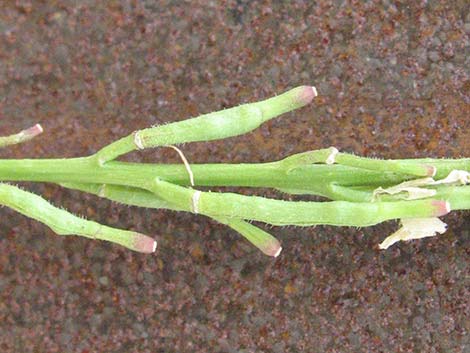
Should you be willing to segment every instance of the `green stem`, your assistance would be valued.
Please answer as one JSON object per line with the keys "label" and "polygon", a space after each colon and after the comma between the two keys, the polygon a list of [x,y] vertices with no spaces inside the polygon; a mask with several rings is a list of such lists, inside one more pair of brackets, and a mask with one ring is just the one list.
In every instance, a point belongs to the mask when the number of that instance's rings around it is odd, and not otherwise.
{"label": "green stem", "polygon": [[[385,187],[398,184],[411,178],[397,173],[374,171],[339,165],[316,164],[301,166],[287,173],[282,161],[258,164],[192,164],[191,168],[196,186],[208,186],[263,187],[279,189],[294,193],[313,194],[337,199],[338,191],[332,186],[353,187],[351,186]],[[90,157],[70,159],[44,159],[0,160],[0,181],[27,181],[65,183],[65,182],[121,185],[145,188],[157,177],[172,183],[183,185],[188,185],[188,176],[186,168],[182,165],[164,164],[146,164],[119,162],[113,161],[99,167]],[[443,178],[453,170],[457,169],[470,171],[470,160],[465,158],[460,160],[426,160],[426,162],[437,167],[437,173],[435,178]],[[399,160],[403,163],[410,163],[414,160]],[[422,163],[422,159],[415,162]]]}
{"label": "green stem", "polygon": [[[436,194],[432,197],[433,199],[446,200],[450,205],[451,210],[466,210],[470,209],[470,185],[452,186],[434,186],[430,185],[425,188],[436,190]],[[347,188],[339,186],[332,186],[335,191],[335,195],[331,200],[346,200],[352,202],[356,202],[365,203],[370,202],[373,198],[374,189],[369,187],[357,188]],[[400,200],[400,196],[394,195],[381,195],[379,199],[382,202],[395,202]]]}
{"label": "green stem", "polygon": [[423,164],[416,161],[413,163],[403,163],[399,160],[386,160],[367,158],[339,152],[335,157],[335,163],[369,170],[394,172],[424,177],[428,176],[433,177],[436,173],[436,169],[434,166],[427,164]]}
{"label": "green stem", "polygon": [[154,194],[146,190],[139,188],[127,186],[103,184],[83,183],[61,183],[60,185],[67,188],[85,192],[120,203],[128,205],[148,208],[161,209],[181,210],[181,209],[170,203],[159,198]]}

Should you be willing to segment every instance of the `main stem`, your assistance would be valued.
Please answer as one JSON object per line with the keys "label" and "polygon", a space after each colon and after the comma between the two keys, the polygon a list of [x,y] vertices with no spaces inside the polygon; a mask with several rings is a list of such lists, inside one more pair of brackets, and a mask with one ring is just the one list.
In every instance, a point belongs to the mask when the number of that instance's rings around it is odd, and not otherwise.
{"label": "main stem", "polygon": [[[316,185],[325,185],[329,183],[335,183],[345,186],[373,185],[377,184],[384,185],[395,184],[407,179],[402,175],[388,172],[380,172],[339,165],[312,164],[287,173],[277,162],[253,164],[190,164],[196,186],[220,186],[265,187],[308,190],[314,189]],[[132,163],[113,161],[101,166],[97,165],[94,160],[89,157],[65,159],[40,159],[0,160],[0,181],[29,181],[58,183],[63,182],[69,182],[114,184],[141,187],[146,185],[157,177],[170,182],[181,185],[189,185],[189,177],[186,168],[180,164],[156,164]],[[439,174],[444,175],[454,169],[470,170],[470,160],[449,160],[445,163],[437,162]]]}
{"label": "main stem", "polygon": [[[252,164],[192,164],[191,169],[194,176],[195,186],[206,186],[263,187],[297,191],[301,193],[320,195],[334,199],[339,186],[349,187],[353,186],[384,187],[400,183],[407,179],[406,175],[388,172],[374,171],[339,165],[310,164],[287,173],[281,161],[268,163]],[[185,166],[178,164],[149,164],[112,161],[100,166],[92,157],[66,159],[42,159],[0,160],[0,181],[28,181],[62,183],[86,183],[120,185],[147,189],[152,184],[156,177],[169,182],[180,185],[190,185],[189,176]],[[435,178],[443,178],[452,170],[457,169],[470,171],[470,159],[449,160],[441,159],[417,159],[413,160],[400,160],[404,163],[427,163],[437,167],[437,173]]]}
{"label": "main stem", "polygon": [[[93,159],[87,158],[75,158],[71,159],[35,159],[13,160],[0,160],[0,181],[28,181],[60,183],[65,182],[97,183],[123,185],[137,187],[144,187],[158,177],[169,182],[181,185],[189,185],[189,176],[185,167],[180,164],[155,164],[133,163],[111,161],[101,166],[97,165]],[[374,183],[382,183],[391,184],[402,181],[403,177],[392,173],[385,173],[363,170],[342,166],[312,165],[287,174],[276,162],[256,164],[194,164],[190,166],[194,176],[195,186],[230,186],[253,187],[290,188],[300,189],[330,182],[339,182],[343,185],[358,185]]]}

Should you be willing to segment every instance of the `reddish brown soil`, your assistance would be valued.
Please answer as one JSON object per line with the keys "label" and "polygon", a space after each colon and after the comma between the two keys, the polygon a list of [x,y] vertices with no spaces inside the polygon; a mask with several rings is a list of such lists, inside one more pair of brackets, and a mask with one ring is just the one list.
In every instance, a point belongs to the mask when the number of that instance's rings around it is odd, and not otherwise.
{"label": "reddish brown soil", "polygon": [[[217,142],[188,144],[182,147],[190,162],[252,162],[274,160],[296,152],[330,146],[363,155],[387,158],[470,156],[470,7],[467,1],[232,1],[159,1],[108,1],[110,2],[0,1],[0,134],[13,133],[40,121],[46,133],[32,142],[0,151],[0,158],[69,157],[91,154],[109,142],[135,130],[271,96],[301,84],[316,84],[321,96],[308,107],[266,124],[250,135]],[[324,227],[308,228],[272,228],[285,249],[276,261],[263,255],[227,228],[193,215],[129,208],[54,186],[25,184],[27,188],[77,213],[106,224],[154,235],[160,245],[155,255],[140,255],[116,246],[75,237],[58,237],[50,230],[7,209],[1,209],[0,248],[0,351],[5,352],[457,352],[470,351],[469,213],[463,212],[446,217],[450,230],[442,236],[394,246],[384,253],[376,245],[397,226],[393,223],[362,229]],[[131,160],[179,162],[177,154],[171,148],[130,155]]]}

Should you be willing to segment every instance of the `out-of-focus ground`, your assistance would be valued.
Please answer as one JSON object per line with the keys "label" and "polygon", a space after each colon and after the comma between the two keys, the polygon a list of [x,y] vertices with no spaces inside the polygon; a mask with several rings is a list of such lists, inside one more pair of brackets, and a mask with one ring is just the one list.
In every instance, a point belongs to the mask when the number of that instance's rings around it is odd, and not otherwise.
{"label": "out-of-focus ground", "polygon": [[[46,133],[30,143],[1,150],[1,158],[71,157],[90,154],[111,141],[140,128],[181,119],[270,96],[300,84],[315,84],[321,94],[312,105],[270,122],[251,134],[219,142],[188,144],[182,147],[190,162],[257,162],[275,160],[293,153],[332,145],[355,154],[387,158],[470,156],[470,4],[467,0],[447,1],[198,1],[14,1],[0,1],[0,134],[13,133],[40,121]],[[389,251],[378,251],[377,244],[398,226],[393,222],[365,229],[323,227],[270,229],[282,242],[284,249],[279,259],[267,258],[232,231],[201,216],[124,207],[49,184],[23,185],[71,211],[112,226],[133,229],[155,236],[160,245],[155,255],[142,255],[106,243],[74,237],[59,237],[46,227],[4,208],[0,216],[0,351],[5,352],[452,352],[470,352],[469,212],[460,212],[444,218],[450,229],[442,236],[393,246]],[[177,154],[169,148],[131,154],[129,160],[179,162]]]}

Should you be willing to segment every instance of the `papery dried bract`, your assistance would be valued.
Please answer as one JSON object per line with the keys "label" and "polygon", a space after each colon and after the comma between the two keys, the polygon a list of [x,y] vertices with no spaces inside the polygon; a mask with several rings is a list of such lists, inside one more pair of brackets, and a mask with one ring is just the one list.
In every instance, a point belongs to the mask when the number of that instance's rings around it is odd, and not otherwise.
{"label": "papery dried bract", "polygon": [[406,241],[428,237],[434,236],[438,233],[441,234],[445,232],[448,226],[438,218],[410,218],[408,219],[402,219],[401,221],[402,227],[397,231],[391,235],[386,238],[383,242],[379,244],[379,249],[386,249],[395,243],[399,241]]}

